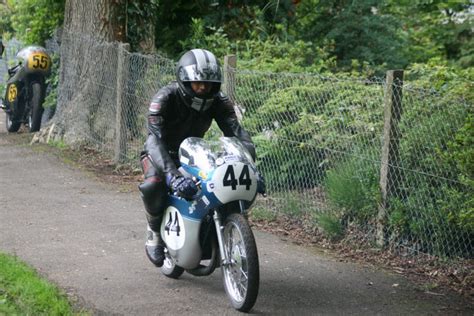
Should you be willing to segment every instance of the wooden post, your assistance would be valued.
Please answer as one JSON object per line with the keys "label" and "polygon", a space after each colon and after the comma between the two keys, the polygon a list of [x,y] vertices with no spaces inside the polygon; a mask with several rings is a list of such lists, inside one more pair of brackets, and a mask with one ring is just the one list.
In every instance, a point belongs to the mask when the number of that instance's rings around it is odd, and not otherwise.
{"label": "wooden post", "polygon": [[118,164],[124,162],[127,151],[127,136],[126,113],[127,104],[126,103],[126,97],[124,97],[128,68],[128,60],[127,56],[130,46],[128,43],[122,43],[118,45],[117,64],[116,98],[116,110],[115,135],[114,162]]}
{"label": "wooden post", "polygon": [[386,76],[386,86],[384,106],[384,126],[380,178],[381,199],[377,219],[377,245],[383,248],[386,244],[386,229],[388,202],[391,197],[397,195],[397,167],[399,167],[399,142],[400,138],[399,123],[402,113],[402,98],[403,70],[389,70]]}
{"label": "wooden post", "polygon": [[232,101],[235,101],[235,72],[237,60],[235,55],[226,55],[224,59],[224,91],[229,97]]}

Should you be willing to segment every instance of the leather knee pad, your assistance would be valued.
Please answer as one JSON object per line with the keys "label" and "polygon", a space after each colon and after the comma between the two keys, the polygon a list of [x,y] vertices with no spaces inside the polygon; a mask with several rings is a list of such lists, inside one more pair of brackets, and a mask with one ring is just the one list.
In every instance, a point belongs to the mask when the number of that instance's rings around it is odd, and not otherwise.
{"label": "leather knee pad", "polygon": [[161,217],[164,210],[165,205],[167,196],[167,189],[164,176],[162,172],[157,171],[153,165],[149,156],[145,155],[141,158],[141,163],[144,174],[144,182],[139,185],[139,190],[147,212],[151,217]]}

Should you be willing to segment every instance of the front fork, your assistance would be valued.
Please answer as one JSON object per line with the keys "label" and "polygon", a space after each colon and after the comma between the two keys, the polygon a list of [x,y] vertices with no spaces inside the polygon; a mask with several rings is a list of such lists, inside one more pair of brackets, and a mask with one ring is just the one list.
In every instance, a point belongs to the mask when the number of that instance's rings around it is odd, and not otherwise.
{"label": "front fork", "polygon": [[221,261],[221,266],[226,266],[230,264],[229,260],[228,260],[224,249],[223,238],[223,231],[224,227],[221,224],[221,217],[220,213],[216,210],[215,209],[213,217],[216,229],[216,233],[218,241],[220,255]]}
{"label": "front fork", "polygon": [[[213,217],[216,229],[216,233],[218,241],[219,248],[221,261],[221,265],[223,266],[227,266],[233,264],[232,259],[228,258],[224,249],[223,234],[224,227],[222,225],[221,221],[222,219],[220,214],[217,208],[214,212]],[[246,219],[248,215],[247,210],[243,201],[239,201],[239,205],[241,213]]]}

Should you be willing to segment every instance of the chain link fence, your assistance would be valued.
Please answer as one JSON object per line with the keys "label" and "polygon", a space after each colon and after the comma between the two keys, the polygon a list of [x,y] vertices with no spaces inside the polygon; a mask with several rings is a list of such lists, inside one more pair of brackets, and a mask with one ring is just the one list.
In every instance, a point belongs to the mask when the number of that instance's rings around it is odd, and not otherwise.
{"label": "chain link fence", "polygon": [[[472,258],[474,251],[474,230],[472,170],[468,172],[456,163],[456,153],[460,152],[458,139],[462,134],[473,135],[467,126],[473,110],[472,104],[433,92],[412,87],[401,78],[364,80],[347,77],[308,74],[264,73],[226,67],[224,88],[235,102],[243,126],[250,132],[256,145],[259,166],[266,178],[269,197],[259,200],[256,209],[301,218],[335,238],[345,231],[354,236],[354,241],[401,249],[413,254],[420,252],[442,257]],[[143,55],[129,52],[125,44],[100,42],[93,38],[64,33],[61,39],[60,53],[63,61],[57,100],[57,112],[53,120],[54,124],[67,126],[65,138],[77,138],[105,153],[118,163],[128,163],[138,168],[139,155],[146,137],[146,116],[150,99],[158,89],[174,79],[175,62],[158,55]],[[214,124],[207,137],[220,135]]]}
{"label": "chain link fence", "polygon": [[[5,83],[8,79],[8,69],[16,64],[16,55],[19,50],[23,48],[23,44],[19,41],[15,39],[12,39],[7,42],[4,42],[5,50],[3,54],[0,59],[0,77]],[[2,87],[1,91],[1,95],[4,96],[5,87]]]}

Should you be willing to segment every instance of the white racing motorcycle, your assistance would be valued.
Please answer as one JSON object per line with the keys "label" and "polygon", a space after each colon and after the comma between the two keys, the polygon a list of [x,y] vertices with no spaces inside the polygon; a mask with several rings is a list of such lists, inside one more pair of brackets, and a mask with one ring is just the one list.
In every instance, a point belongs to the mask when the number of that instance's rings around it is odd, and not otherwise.
{"label": "white racing motorcycle", "polygon": [[250,154],[236,138],[221,137],[219,141],[209,142],[199,138],[191,137],[184,140],[180,146],[179,153],[182,173],[194,179],[200,189],[195,198],[189,201],[173,195],[169,195],[169,204],[165,211],[160,231],[162,238],[166,245],[165,252],[166,258],[161,269],[162,273],[168,277],[177,279],[185,271],[196,276],[210,275],[219,265],[222,272],[224,287],[233,307],[241,312],[248,312],[256,302],[259,286],[259,262],[255,239],[247,220],[247,210],[254,201],[257,193],[257,183],[258,179],[256,166]]}

